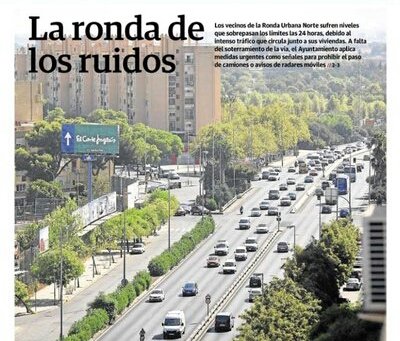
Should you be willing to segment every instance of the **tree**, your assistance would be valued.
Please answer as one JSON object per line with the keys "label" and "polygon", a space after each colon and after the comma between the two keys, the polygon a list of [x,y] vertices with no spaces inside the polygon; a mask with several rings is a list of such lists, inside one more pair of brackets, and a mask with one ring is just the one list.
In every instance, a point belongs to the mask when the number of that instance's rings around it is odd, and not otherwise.
{"label": "tree", "polygon": [[268,341],[281,340],[309,340],[313,326],[318,322],[318,314],[321,308],[317,299],[298,284],[289,278],[281,279],[274,278],[269,285],[264,287],[264,293],[261,299],[257,299],[250,309],[246,310],[241,316],[246,322],[239,327],[240,333],[236,340],[264,340]]}
{"label": "tree", "polygon": [[[32,265],[31,270],[33,275],[38,281],[47,285],[54,283],[60,284],[60,272],[61,254],[59,249],[53,249],[41,254],[37,257]],[[84,271],[84,266],[82,261],[78,257],[77,253],[68,249],[63,249],[63,273],[62,282],[64,286],[72,280],[80,276]]]}
{"label": "tree", "polygon": [[29,305],[29,294],[27,285],[21,281],[17,279],[15,279],[15,305],[22,303],[25,306],[27,313],[33,313]]}
{"label": "tree", "polygon": [[33,202],[37,198],[43,198],[52,199],[56,202],[63,199],[67,199],[63,192],[60,183],[56,182],[48,182],[44,180],[39,179],[30,183],[27,189],[27,193],[26,198],[28,202]]}

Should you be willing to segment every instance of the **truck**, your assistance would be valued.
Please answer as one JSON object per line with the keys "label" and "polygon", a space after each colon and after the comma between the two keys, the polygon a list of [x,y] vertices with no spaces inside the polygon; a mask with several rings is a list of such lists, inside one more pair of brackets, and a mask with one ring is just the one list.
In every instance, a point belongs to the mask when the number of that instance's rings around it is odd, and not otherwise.
{"label": "truck", "polygon": [[165,339],[170,336],[172,336],[180,338],[185,332],[186,323],[185,322],[185,316],[183,311],[177,311],[179,310],[175,311],[169,311],[166,315],[163,324],[162,322],[163,330],[163,338]]}
{"label": "truck", "polygon": [[343,195],[348,193],[349,180],[349,176],[345,174],[339,174],[336,176],[335,185],[336,187],[339,195]]}
{"label": "truck", "polygon": [[325,190],[325,203],[328,205],[335,205],[337,204],[338,196],[338,189],[333,187],[327,187]]}

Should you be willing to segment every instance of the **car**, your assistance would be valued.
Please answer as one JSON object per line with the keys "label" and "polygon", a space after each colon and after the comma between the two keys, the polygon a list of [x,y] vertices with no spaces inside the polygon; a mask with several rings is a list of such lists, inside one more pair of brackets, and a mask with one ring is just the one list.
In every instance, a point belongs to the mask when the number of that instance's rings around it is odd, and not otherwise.
{"label": "car", "polygon": [[281,183],[279,186],[279,190],[282,191],[284,191],[288,189],[288,187],[286,183]]}
{"label": "car", "polygon": [[282,171],[281,167],[276,167],[272,170],[275,172],[280,173]]}
{"label": "car", "polygon": [[239,222],[239,229],[249,229],[251,226],[251,222],[250,218],[246,217],[248,218],[241,218]]}
{"label": "car", "polygon": [[277,247],[277,252],[280,253],[285,253],[289,252],[289,246],[287,242],[278,242]]}
{"label": "car", "polygon": [[187,282],[183,285],[182,290],[182,296],[195,296],[197,295],[199,291],[198,286],[196,282]]}
{"label": "car", "polygon": [[362,163],[356,163],[356,166],[357,172],[361,172],[364,168],[364,164]]}
{"label": "car", "polygon": [[224,274],[231,273],[235,273],[236,271],[236,261],[233,259],[227,259],[224,263],[222,267],[223,271]]}
{"label": "car", "polygon": [[269,189],[268,198],[270,200],[276,200],[280,198],[280,194],[279,190],[275,190],[271,189],[270,191]]}
{"label": "car", "polygon": [[322,159],[321,162],[321,166],[324,167],[328,166],[329,163],[327,159]]}
{"label": "car", "polygon": [[270,174],[270,172],[266,170],[264,171],[262,171],[261,175],[262,173],[262,179],[268,179],[268,178]]}
{"label": "car", "polygon": [[268,210],[269,206],[269,202],[265,200],[264,200],[260,202],[259,207],[260,210]]}
{"label": "car", "polygon": [[289,167],[288,169],[288,173],[295,173],[296,172],[296,168],[294,167]]}
{"label": "car", "polygon": [[185,207],[179,206],[174,215],[177,216],[185,216],[187,213],[186,209],[184,208]]}
{"label": "car", "polygon": [[290,192],[289,191],[288,196],[290,199],[290,200],[294,201],[292,200],[296,200],[297,196],[295,192]]}
{"label": "car", "polygon": [[220,265],[220,258],[216,256],[209,256],[207,259],[207,267],[219,267]]}
{"label": "car", "polygon": [[269,231],[269,230],[266,224],[262,223],[261,223],[257,225],[256,229],[256,233],[261,234],[268,233]]}
{"label": "car", "polygon": [[144,243],[134,243],[130,251],[131,254],[141,254],[145,252],[145,248]]}
{"label": "car", "polygon": [[253,178],[253,181],[258,181],[262,179],[262,174],[260,173],[256,173]]}
{"label": "car", "polygon": [[346,290],[356,290],[356,291],[360,290],[361,286],[360,280],[357,278],[349,278],[344,288]]}
{"label": "car", "polygon": [[328,205],[323,205],[322,208],[321,213],[324,214],[328,214],[332,213],[332,208]]}
{"label": "car", "polygon": [[314,167],[315,165],[315,164],[314,160],[310,160],[309,162],[308,160],[308,164],[310,167]]}
{"label": "car", "polygon": [[350,214],[349,209],[345,208],[341,208],[343,209],[340,209],[339,214],[340,218],[347,218],[349,215]]}
{"label": "car", "polygon": [[234,257],[236,261],[240,261],[248,259],[247,258],[247,254],[246,247],[244,246],[240,246],[236,248],[234,252]]}
{"label": "car", "polygon": [[268,181],[276,181],[280,179],[280,176],[278,172],[271,172],[269,176],[268,177]]}
{"label": "car", "polygon": [[179,205],[181,206],[180,207],[184,209],[186,212],[186,214],[190,214],[192,206],[194,205],[190,203],[183,203]]}
{"label": "car", "polygon": [[354,267],[355,269],[359,269],[362,268],[363,260],[364,259],[360,256],[356,256],[355,263],[354,262]]}
{"label": "car", "polygon": [[322,171],[323,169],[324,168],[320,165],[317,165],[313,168],[317,171]]}
{"label": "car", "polygon": [[163,338],[165,339],[170,336],[175,337],[179,337],[179,338],[185,333],[185,329],[186,325],[184,311],[180,311],[176,310],[178,311],[171,311],[167,312],[167,313],[162,324],[163,328]]}
{"label": "car", "polygon": [[296,185],[296,191],[304,191],[305,189],[305,184],[301,183],[300,183]]}
{"label": "car", "polygon": [[248,237],[247,239],[246,237],[245,243],[246,251],[251,252],[251,251],[255,251],[259,248],[258,247],[257,239],[253,237]]}
{"label": "car", "polygon": [[309,175],[312,176],[318,176],[318,173],[316,169],[314,169],[316,168],[312,169],[309,171]]}
{"label": "car", "polygon": [[261,296],[262,296],[262,288],[252,288],[250,289],[249,290],[249,302],[253,302],[254,301],[256,297]]}
{"label": "car", "polygon": [[252,208],[250,213],[250,217],[259,217],[261,216],[261,212],[259,208]]}
{"label": "car", "polygon": [[216,332],[225,331],[231,331],[234,327],[234,321],[235,319],[233,315],[229,312],[220,312],[216,314],[215,319],[214,325],[214,329]]}
{"label": "car", "polygon": [[176,180],[180,179],[180,176],[175,172],[169,172],[168,175],[169,179]]}
{"label": "car", "polygon": [[314,181],[313,177],[308,175],[308,177],[307,175],[304,179],[304,183],[313,183]]}
{"label": "car", "polygon": [[250,276],[249,283],[249,287],[252,288],[261,288],[263,283],[262,282],[263,278],[263,274],[261,273],[254,273]]}
{"label": "car", "polygon": [[286,182],[287,185],[295,185],[296,183],[296,182],[295,178],[289,177]]}
{"label": "car", "polygon": [[195,215],[199,215],[208,214],[211,212],[208,209],[203,206],[199,205],[194,205],[191,207],[191,211],[190,214]]}
{"label": "car", "polygon": [[322,190],[326,190],[325,189],[330,187],[331,185],[332,184],[328,181],[323,181],[322,180],[321,185]]}
{"label": "car", "polygon": [[227,255],[229,252],[229,245],[227,243],[223,242],[217,242],[217,243],[214,248],[214,254],[217,255]]}
{"label": "car", "polygon": [[281,198],[280,201],[280,205],[283,206],[290,206],[291,204],[291,200],[289,196],[285,196]]}
{"label": "car", "polygon": [[314,192],[314,195],[319,196],[324,196],[324,190],[323,192],[322,188],[317,187]]}
{"label": "car", "polygon": [[165,299],[165,295],[163,290],[161,289],[155,289],[150,292],[148,299],[149,302],[161,302]]}
{"label": "car", "polygon": [[343,165],[339,165],[336,169],[336,173],[339,174],[343,174],[344,172],[344,167]]}
{"label": "car", "polygon": [[336,175],[337,175],[336,171],[332,171],[329,175],[328,179],[332,181],[336,179]]}
{"label": "car", "polygon": [[278,207],[274,207],[270,206],[268,210],[268,216],[277,216],[279,212]]}

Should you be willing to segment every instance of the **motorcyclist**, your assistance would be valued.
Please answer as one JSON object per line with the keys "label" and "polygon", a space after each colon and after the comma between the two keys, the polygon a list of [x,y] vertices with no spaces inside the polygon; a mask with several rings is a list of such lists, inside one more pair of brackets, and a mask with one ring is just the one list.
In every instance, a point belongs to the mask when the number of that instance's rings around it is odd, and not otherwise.
{"label": "motorcyclist", "polygon": [[243,214],[243,206],[241,206],[240,209],[240,214]]}

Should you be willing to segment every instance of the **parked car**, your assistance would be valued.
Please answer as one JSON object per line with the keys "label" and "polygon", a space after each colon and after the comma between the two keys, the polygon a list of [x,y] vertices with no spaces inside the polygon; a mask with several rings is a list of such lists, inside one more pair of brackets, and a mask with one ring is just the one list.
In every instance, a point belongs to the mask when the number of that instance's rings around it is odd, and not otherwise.
{"label": "parked car", "polygon": [[130,251],[131,254],[141,254],[145,252],[145,247],[144,243],[134,243]]}
{"label": "parked car", "polygon": [[222,267],[223,268],[223,272],[224,274],[229,273],[235,273],[236,271],[236,261],[233,259],[227,259],[224,263]]}
{"label": "parked car", "polygon": [[262,296],[262,288],[250,288],[249,291],[249,302],[253,302],[254,301],[256,297],[261,296]]}
{"label": "parked car", "polygon": [[287,242],[278,242],[277,247],[277,252],[280,253],[284,253],[289,252],[289,247]]}
{"label": "parked car", "polygon": [[219,267],[220,265],[220,258],[216,256],[209,256],[207,259],[207,267]]}
{"label": "parked car", "polygon": [[291,204],[291,200],[289,196],[285,196],[281,198],[280,201],[280,205],[283,206],[290,206]]}
{"label": "parked car", "polygon": [[260,210],[268,210],[269,206],[269,202],[265,200],[264,200],[260,202],[259,206]]}
{"label": "parked car", "polygon": [[214,328],[216,332],[225,331],[231,331],[234,327],[234,321],[235,319],[233,315],[229,312],[220,312],[216,314],[215,319]]}
{"label": "parked car", "polygon": [[168,179],[176,180],[180,179],[180,176],[175,172],[169,172],[168,176],[170,178]]}
{"label": "parked car", "polygon": [[247,239],[246,237],[245,244],[246,250],[250,252],[252,251],[256,251],[258,248],[258,246],[257,239],[253,237],[248,237]]}
{"label": "parked car", "polygon": [[357,278],[349,278],[346,284],[344,289],[347,290],[356,290],[356,291],[360,290],[361,286],[361,283],[359,279]]}
{"label": "parked car", "polygon": [[296,182],[295,178],[293,178],[289,177],[286,182],[288,186],[289,185],[295,185],[296,183]]}
{"label": "parked car", "polygon": [[297,196],[295,192],[290,192],[289,191],[288,196],[290,199],[290,200],[294,201],[292,200],[296,200]]}
{"label": "parked car", "polygon": [[274,216],[278,215],[279,209],[278,211],[278,207],[274,207],[270,206],[268,210],[268,215],[270,216]]}
{"label": "parked car", "polygon": [[247,258],[247,254],[246,247],[244,246],[240,246],[236,248],[234,252],[234,256],[236,261],[240,261],[248,259]]}
{"label": "parked car", "polygon": [[191,212],[189,212],[193,215],[197,215],[210,214],[210,211],[206,208],[200,205],[193,205],[191,208]]}
{"label": "parked car", "polygon": [[296,185],[296,191],[304,191],[305,189],[305,184],[301,183],[300,183]]}
{"label": "parked car", "polygon": [[262,223],[260,223],[256,228],[256,233],[262,234],[270,232],[269,231],[269,230],[266,224]]}
{"label": "parked car", "polygon": [[327,205],[323,205],[322,208],[321,213],[324,214],[328,214],[332,213],[332,209],[331,206]]}
{"label": "parked car", "polygon": [[179,206],[174,215],[177,216],[185,216],[187,213],[187,211],[181,206]]}
{"label": "parked car", "polygon": [[163,290],[161,289],[155,289],[150,292],[148,300],[150,302],[161,302],[165,299],[165,295]]}
{"label": "parked car", "polygon": [[195,296],[197,295],[199,291],[198,286],[196,282],[187,282],[183,285],[182,290],[182,296]]}
{"label": "parked car", "polygon": [[251,227],[251,223],[250,218],[241,218],[239,222],[239,229],[249,229]]}
{"label": "parked car", "polygon": [[279,190],[282,191],[284,191],[288,189],[288,187],[286,183],[281,183],[279,186]]}
{"label": "parked car", "polygon": [[259,217],[261,216],[261,212],[259,208],[252,208],[250,213],[250,217]]}

